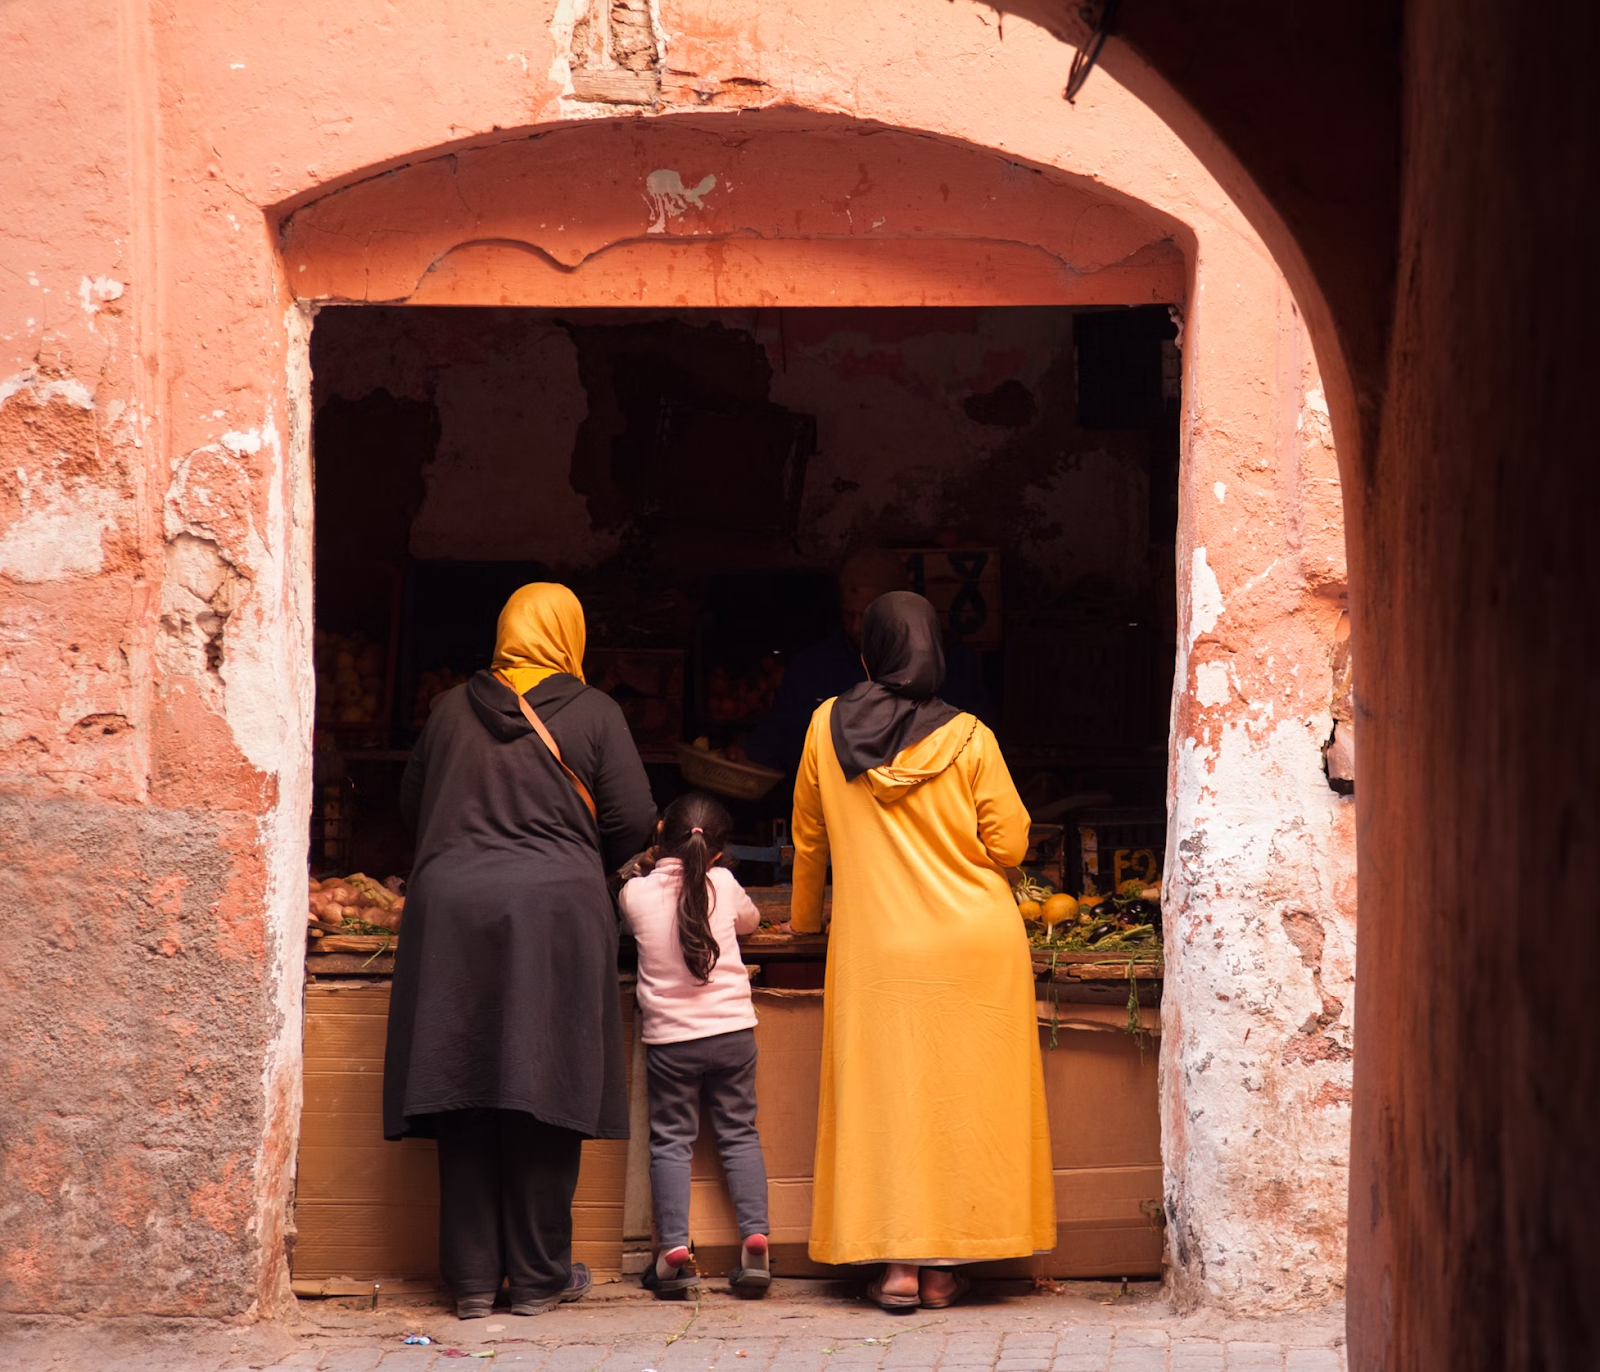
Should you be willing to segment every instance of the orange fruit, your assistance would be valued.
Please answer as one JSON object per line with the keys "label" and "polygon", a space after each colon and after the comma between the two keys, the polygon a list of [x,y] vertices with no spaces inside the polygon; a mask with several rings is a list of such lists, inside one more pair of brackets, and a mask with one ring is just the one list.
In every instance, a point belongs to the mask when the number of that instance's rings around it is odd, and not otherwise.
{"label": "orange fruit", "polygon": [[1078,903],[1071,895],[1059,893],[1049,897],[1044,904],[1042,914],[1043,922],[1052,929],[1057,924],[1074,921],[1079,913]]}

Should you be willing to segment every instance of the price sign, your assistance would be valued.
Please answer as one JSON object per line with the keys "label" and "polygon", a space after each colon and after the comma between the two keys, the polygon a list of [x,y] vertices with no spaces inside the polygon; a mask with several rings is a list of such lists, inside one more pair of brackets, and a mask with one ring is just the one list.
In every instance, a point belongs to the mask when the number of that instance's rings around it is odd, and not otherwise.
{"label": "price sign", "polygon": [[913,590],[929,599],[949,632],[979,651],[999,648],[1002,637],[999,551],[995,549],[901,549]]}

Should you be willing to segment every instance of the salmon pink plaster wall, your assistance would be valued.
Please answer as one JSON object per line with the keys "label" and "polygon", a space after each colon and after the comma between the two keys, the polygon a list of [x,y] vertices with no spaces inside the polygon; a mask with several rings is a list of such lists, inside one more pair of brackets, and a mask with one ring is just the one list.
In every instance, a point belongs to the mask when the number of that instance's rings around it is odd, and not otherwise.
{"label": "salmon pink plaster wall", "polygon": [[675,305],[1177,302],[1184,309],[1185,419],[1169,936],[1163,1067],[1170,1261],[1180,1297],[1244,1310],[1315,1303],[1341,1285],[1354,913],[1348,807],[1321,780],[1318,747],[1331,728],[1329,659],[1345,576],[1325,409],[1295,303],[1261,242],[1189,150],[1104,72],[1070,108],[1059,99],[1068,51],[1043,31],[967,0],[911,8],[884,0],[663,0],[641,31],[577,0],[165,6],[142,0],[14,0],[0,14],[0,770],[0,868],[9,948],[3,999],[4,1310],[224,1316],[284,1308],[296,1129],[311,686],[307,330],[315,301]]}

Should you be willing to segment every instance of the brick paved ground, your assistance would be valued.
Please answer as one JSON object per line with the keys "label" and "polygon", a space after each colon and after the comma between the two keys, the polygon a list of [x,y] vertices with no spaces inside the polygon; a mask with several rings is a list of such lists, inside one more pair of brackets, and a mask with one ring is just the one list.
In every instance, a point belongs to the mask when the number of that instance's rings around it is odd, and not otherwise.
{"label": "brick paved ground", "polygon": [[[166,1327],[23,1320],[0,1336],[0,1368],[43,1372],[235,1372],[264,1368],[333,1372],[440,1372],[477,1365],[509,1372],[986,1372],[1345,1372],[1342,1308],[1246,1322],[1207,1313],[1181,1317],[1165,1302],[1157,1285],[1136,1283],[1125,1293],[1116,1285],[1070,1283],[1050,1293],[1007,1282],[981,1287],[967,1303],[950,1311],[891,1316],[864,1302],[853,1289],[825,1283],[780,1281],[764,1302],[739,1302],[709,1282],[698,1305],[654,1302],[630,1283],[598,1287],[589,1299],[533,1319],[498,1312],[488,1320],[458,1323],[442,1304],[427,1300],[384,1300],[374,1312],[365,1301],[302,1302],[298,1325]],[[403,1345],[406,1333],[426,1334],[435,1341],[424,1348]]]}

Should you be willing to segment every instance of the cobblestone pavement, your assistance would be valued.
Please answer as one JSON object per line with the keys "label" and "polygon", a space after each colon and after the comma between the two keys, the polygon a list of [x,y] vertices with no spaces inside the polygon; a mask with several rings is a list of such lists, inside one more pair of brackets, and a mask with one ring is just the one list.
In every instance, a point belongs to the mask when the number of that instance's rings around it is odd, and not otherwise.
{"label": "cobblestone pavement", "polygon": [[[858,1290],[832,1283],[779,1281],[763,1302],[741,1302],[709,1282],[698,1304],[654,1302],[630,1282],[597,1287],[588,1299],[533,1319],[498,1310],[490,1319],[461,1323],[436,1298],[384,1299],[375,1311],[367,1300],[302,1301],[297,1322],[267,1325],[89,1324],[46,1319],[16,1321],[0,1339],[0,1368],[54,1372],[234,1372],[268,1368],[328,1372],[433,1372],[476,1366],[507,1372],[974,1372],[1345,1372],[1342,1306],[1307,1314],[1244,1321],[1205,1312],[1180,1317],[1154,1284],[1063,1283],[1054,1291],[1036,1291],[1020,1283],[983,1284],[957,1309],[890,1316],[860,1298]],[[426,1347],[403,1344],[408,1333],[430,1337]]]}

